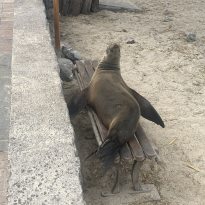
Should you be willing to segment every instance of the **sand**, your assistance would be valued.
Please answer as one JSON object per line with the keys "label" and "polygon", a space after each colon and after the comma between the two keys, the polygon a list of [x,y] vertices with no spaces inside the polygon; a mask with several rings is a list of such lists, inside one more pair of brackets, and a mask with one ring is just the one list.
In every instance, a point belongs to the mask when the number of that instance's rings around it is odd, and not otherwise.
{"label": "sand", "polygon": [[[164,121],[166,127],[163,129],[153,123],[142,118],[140,120],[143,127],[152,144],[158,149],[163,165],[159,166],[155,161],[146,160],[143,165],[141,179],[144,184],[154,183],[157,188],[162,199],[162,202],[154,202],[149,204],[194,205],[205,205],[205,128],[205,49],[204,45],[205,41],[205,1],[191,0],[154,1],[130,0],[145,11],[143,13],[102,11],[88,15],[81,15],[77,17],[60,17],[64,21],[60,26],[62,31],[67,31],[68,35],[60,40],[68,43],[82,54],[82,59],[100,59],[109,43],[116,42],[121,44],[121,68],[122,76],[126,83],[150,101]],[[88,116],[85,111],[72,120],[76,136],[76,142],[81,161],[84,195],[88,205],[93,204],[112,204],[112,197],[108,203],[100,194],[98,202],[94,201],[99,190],[109,190],[114,183],[115,173],[114,167],[103,177],[102,172],[102,167],[98,160],[95,156],[86,161],[84,159],[97,145]],[[63,84],[65,97],[67,102],[80,91],[75,78],[72,82]],[[125,165],[126,171],[125,183],[130,183],[130,165]],[[185,39],[188,34],[196,34],[196,41],[188,43]],[[125,43],[130,39],[134,39],[136,43],[129,45]],[[202,171],[197,171],[187,166],[188,164]],[[168,15],[162,14],[166,10],[170,11]],[[93,201],[89,193],[93,190]],[[167,144],[176,138],[172,145]],[[137,202],[127,204],[139,204]]]}

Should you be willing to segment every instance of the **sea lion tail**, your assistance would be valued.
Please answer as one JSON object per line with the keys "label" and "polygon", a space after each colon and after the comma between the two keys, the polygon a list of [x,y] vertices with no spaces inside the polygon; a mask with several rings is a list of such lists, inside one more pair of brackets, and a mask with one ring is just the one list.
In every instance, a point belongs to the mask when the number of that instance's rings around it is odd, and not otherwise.
{"label": "sea lion tail", "polygon": [[109,139],[109,141],[108,141],[103,145],[105,146],[100,147],[99,151],[98,152],[98,156],[100,160],[104,165],[105,167],[103,172],[106,173],[110,168],[114,162],[115,159],[122,145],[120,143],[117,137],[115,140]]}

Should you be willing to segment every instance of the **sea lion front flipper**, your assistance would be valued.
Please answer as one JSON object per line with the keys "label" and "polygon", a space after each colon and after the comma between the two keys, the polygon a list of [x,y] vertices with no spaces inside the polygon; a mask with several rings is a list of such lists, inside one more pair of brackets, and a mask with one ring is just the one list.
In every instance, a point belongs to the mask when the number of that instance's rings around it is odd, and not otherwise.
{"label": "sea lion front flipper", "polygon": [[134,90],[130,88],[130,93],[137,101],[140,107],[141,112],[141,116],[159,125],[164,128],[165,127],[164,123],[159,115],[155,109],[148,100],[147,100],[142,96],[139,94]]}
{"label": "sea lion front flipper", "polygon": [[80,111],[84,109],[87,104],[86,99],[87,101],[88,91],[89,90],[85,89],[83,90],[71,99],[67,106],[69,110],[70,119],[71,118],[72,118],[76,116]]}

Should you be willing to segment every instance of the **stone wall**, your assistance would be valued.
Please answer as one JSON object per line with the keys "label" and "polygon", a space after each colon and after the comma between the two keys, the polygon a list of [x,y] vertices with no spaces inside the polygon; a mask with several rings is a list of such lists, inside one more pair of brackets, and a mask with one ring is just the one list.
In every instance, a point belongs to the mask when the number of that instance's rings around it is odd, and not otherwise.
{"label": "stone wall", "polygon": [[56,57],[51,41],[45,13],[45,7],[42,0],[15,0],[13,42],[12,65],[12,72],[11,117],[9,139],[9,169],[8,204],[49,204],[76,204],[80,205],[85,203],[83,199],[82,192],[80,172],[80,163],[74,141],[74,132],[70,122],[67,107],[63,97],[58,65]]}

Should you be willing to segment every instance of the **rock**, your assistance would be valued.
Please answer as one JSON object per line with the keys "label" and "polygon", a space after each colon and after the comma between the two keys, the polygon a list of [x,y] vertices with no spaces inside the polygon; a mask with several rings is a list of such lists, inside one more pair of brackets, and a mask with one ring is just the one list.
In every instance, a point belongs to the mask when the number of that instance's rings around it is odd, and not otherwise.
{"label": "rock", "polygon": [[67,48],[67,49],[71,49],[72,48],[70,44],[64,42],[60,42],[60,45],[61,51],[63,46]]}
{"label": "rock", "polygon": [[122,29],[123,32],[128,32],[124,29]]}
{"label": "rock", "polygon": [[62,81],[64,81],[69,82],[73,80],[73,74],[71,70],[71,68],[70,70],[67,66],[63,65],[59,65],[60,71],[60,77]]}
{"label": "rock", "polygon": [[63,37],[67,36],[68,34],[68,32],[64,31],[60,31],[60,36]]}
{"label": "rock", "polygon": [[134,44],[135,42],[135,40],[133,39],[131,39],[125,42],[128,44]]}
{"label": "rock", "polygon": [[74,56],[76,60],[80,60],[81,58],[81,53],[75,50],[73,50]]}
{"label": "rock", "polygon": [[162,13],[165,15],[167,15],[171,13],[167,10],[166,10]]}
{"label": "rock", "polygon": [[166,19],[162,22],[167,22],[174,21],[172,19],[168,18]]}
{"label": "rock", "polygon": [[63,46],[62,49],[62,51],[66,58],[72,60],[70,61],[75,61],[75,59],[74,55],[71,51],[73,50],[71,49],[67,49],[67,48]]}
{"label": "rock", "polygon": [[59,65],[63,65],[69,67],[71,69],[72,69],[74,65],[73,64],[71,60],[64,58],[58,58],[58,61]]}
{"label": "rock", "polygon": [[65,58],[65,54],[64,56],[63,52],[61,52],[61,58]]}
{"label": "rock", "polygon": [[62,49],[62,51],[66,58],[70,59],[71,61],[80,60],[81,58],[81,53],[75,50],[71,49],[67,49],[67,48],[63,46]]}
{"label": "rock", "polygon": [[190,34],[188,35],[187,36],[185,40],[188,42],[191,42],[196,41],[196,35],[194,34]]}
{"label": "rock", "polygon": [[72,81],[73,77],[73,75],[72,70],[74,66],[71,60],[64,58],[58,58],[58,62],[60,70],[60,77],[62,81],[64,81],[68,82]]}

